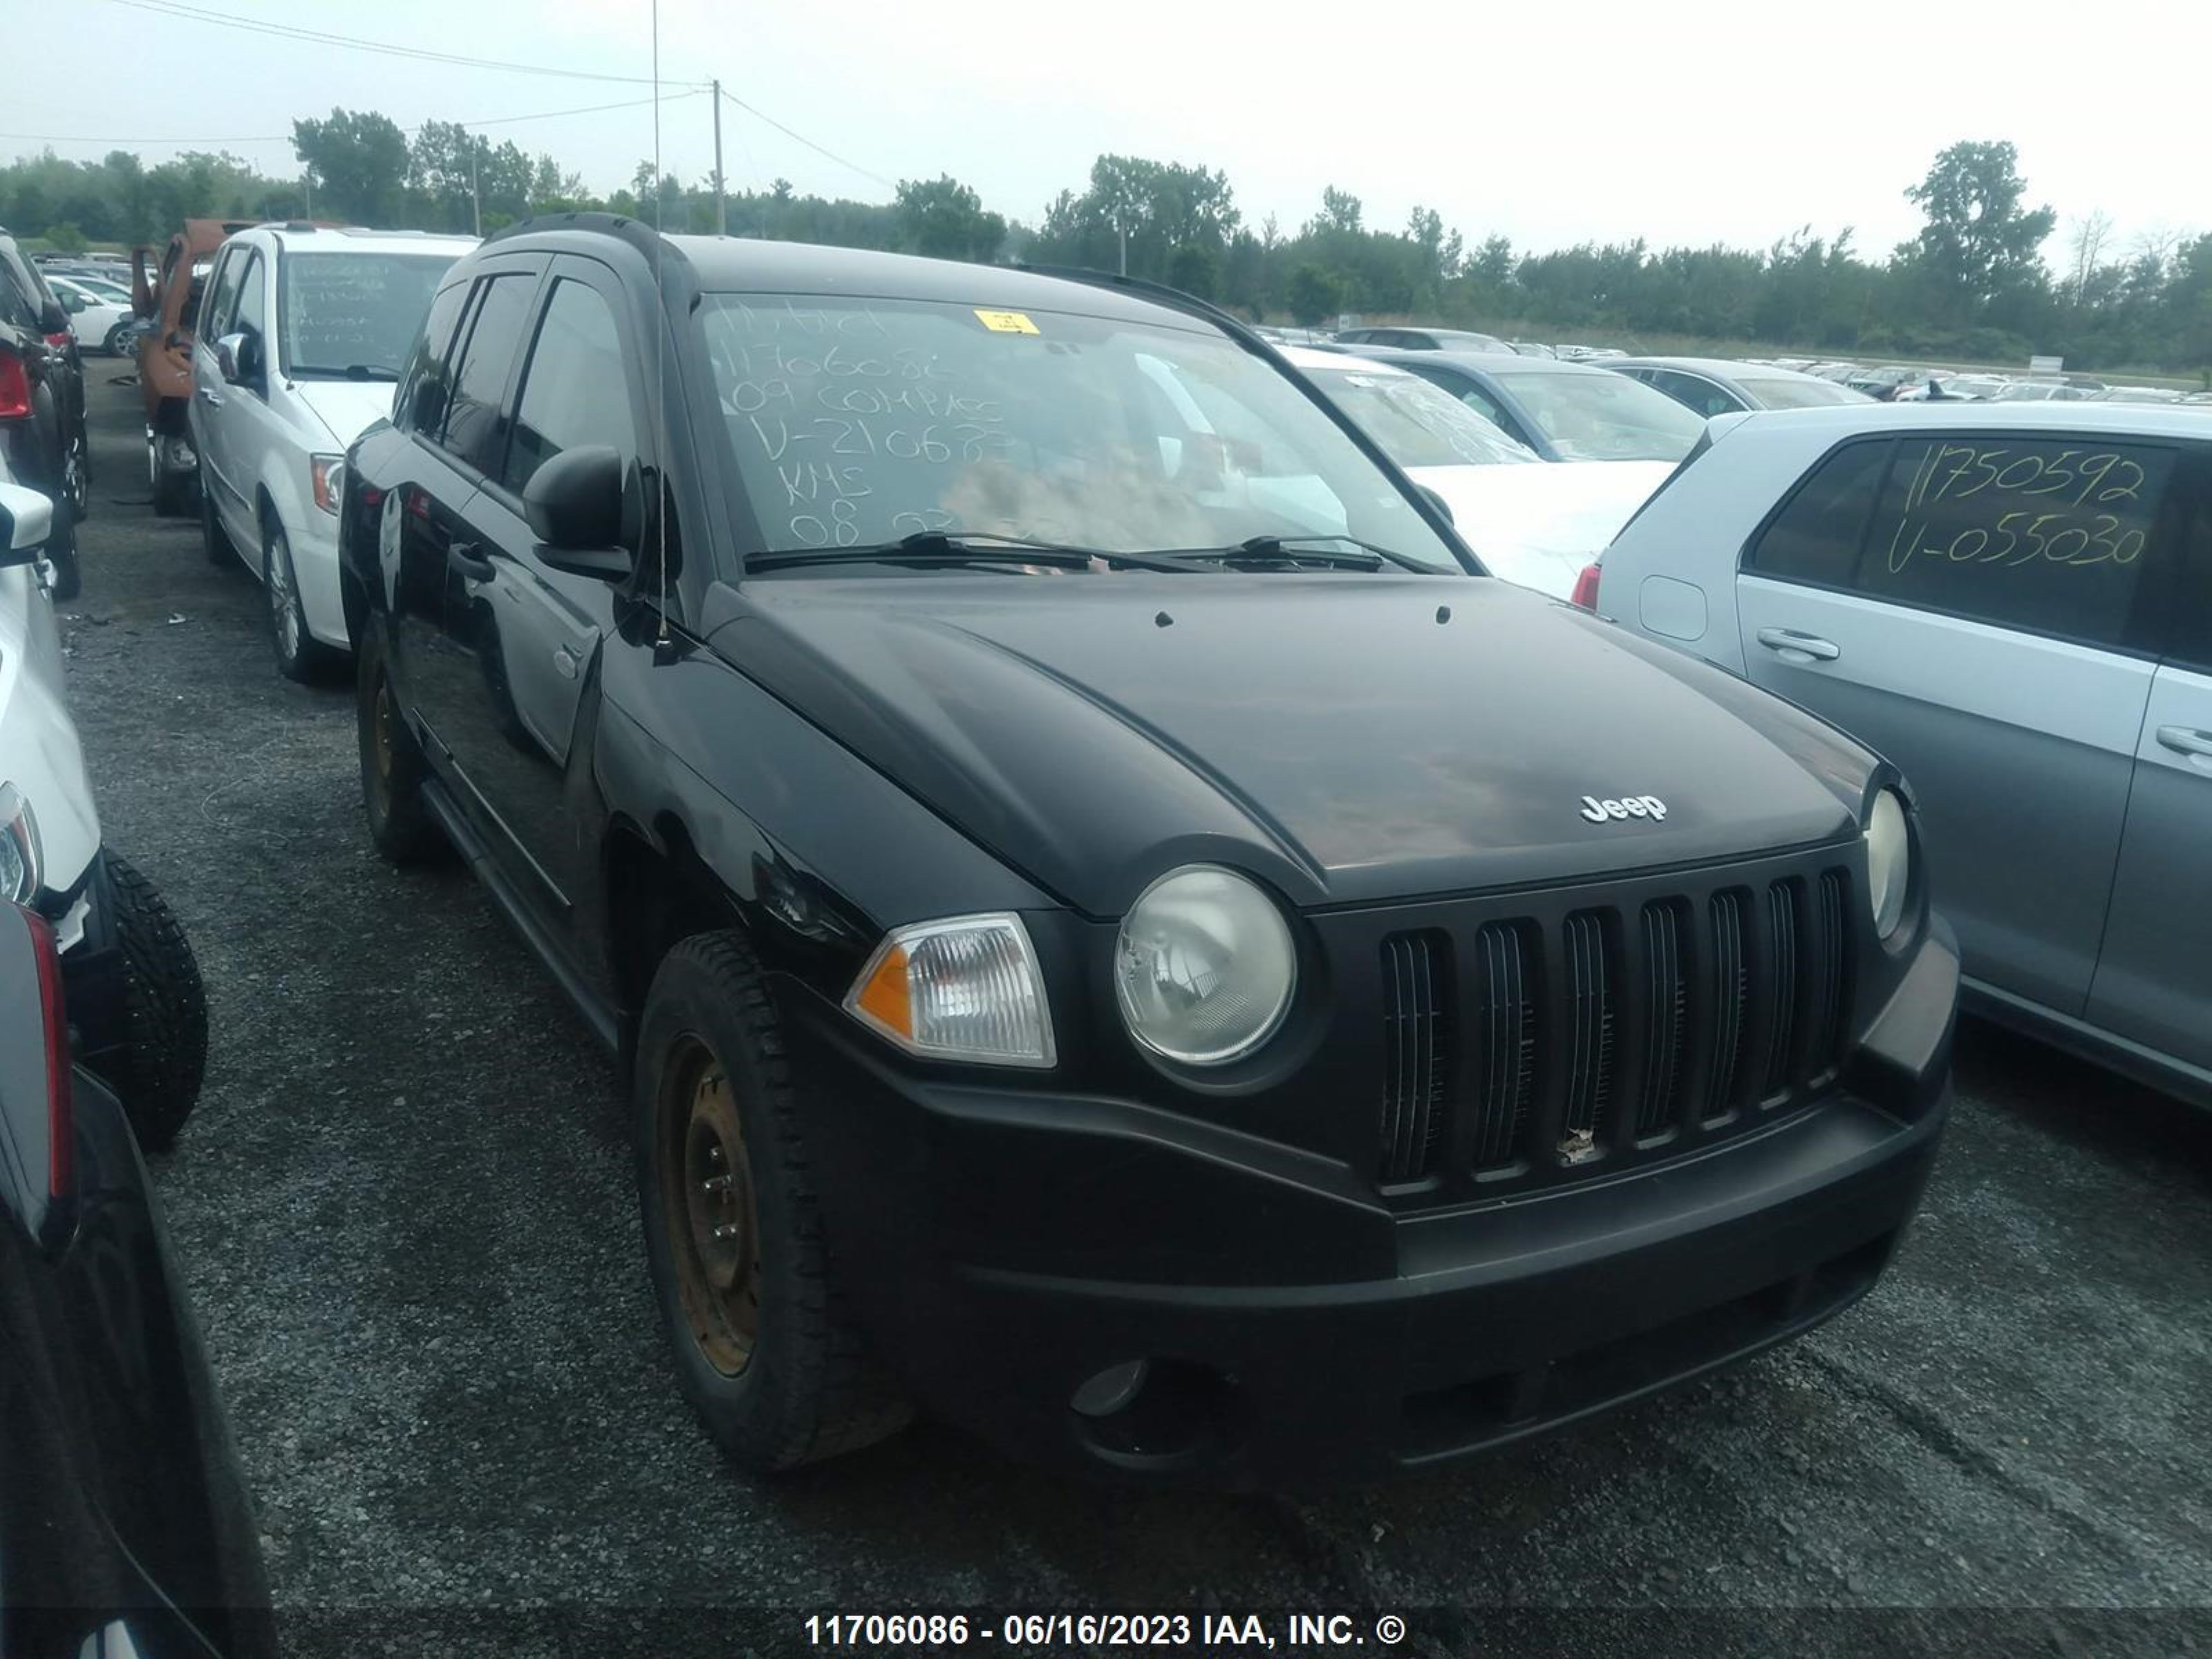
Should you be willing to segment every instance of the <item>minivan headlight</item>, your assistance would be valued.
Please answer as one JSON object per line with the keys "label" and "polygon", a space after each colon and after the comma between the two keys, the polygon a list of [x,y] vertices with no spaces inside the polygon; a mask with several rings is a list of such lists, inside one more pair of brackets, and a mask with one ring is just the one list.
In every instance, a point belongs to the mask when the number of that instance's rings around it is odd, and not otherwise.
{"label": "minivan headlight", "polygon": [[1164,875],[1145,890],[1127,914],[1116,941],[1115,974],[1117,1002],[1130,1034],[1144,1047],[1169,1060],[1195,1066],[1222,1065],[1251,1054],[1275,1032],[1288,1010],[1296,981],[1296,951],[1289,927],[1275,902],[1252,881],[1218,866],[1189,866]]}
{"label": "minivan headlight", "polygon": [[1054,1046],[1043,978],[1024,927],[1016,915],[997,914],[955,918],[902,927],[887,934],[844,999],[847,1012],[911,1053],[929,1059],[1048,1068],[1055,1062]]}
{"label": "minivan headlight", "polygon": [[1893,936],[1904,920],[1911,876],[1911,844],[1905,806],[1896,792],[1885,787],[1876,795],[1863,831],[1867,856],[1869,899],[1877,936],[1886,940]]}
{"label": "minivan headlight", "polygon": [[27,904],[40,890],[42,877],[42,853],[36,821],[27,799],[13,784],[0,782],[0,901]]}

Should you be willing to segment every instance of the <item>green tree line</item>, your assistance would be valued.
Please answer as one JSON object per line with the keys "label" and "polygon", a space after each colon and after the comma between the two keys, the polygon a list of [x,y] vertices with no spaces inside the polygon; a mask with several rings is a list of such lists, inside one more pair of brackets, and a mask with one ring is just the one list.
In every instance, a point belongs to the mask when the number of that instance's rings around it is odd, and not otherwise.
{"label": "green tree line", "polygon": [[[1643,239],[1542,251],[1516,247],[1502,234],[1470,240],[1430,208],[1416,207],[1402,228],[1370,226],[1359,198],[1329,185],[1303,224],[1247,221],[1223,171],[1132,156],[1099,155],[1081,188],[1064,190],[1028,225],[987,209],[974,189],[950,177],[902,181],[888,204],[799,194],[786,179],[726,197],[732,234],[1115,270],[1170,284],[1266,320],[1321,323],[1346,311],[1553,337],[1667,335],[1765,342],[1826,352],[2020,361],[2032,352],[2062,353],[2073,367],[2136,366],[2190,373],[2212,364],[2212,234],[2142,238],[2124,257],[2106,258],[2107,221],[2092,214],[2077,228],[2069,270],[2054,274],[2042,256],[2057,222],[2051,208],[2031,204],[2011,143],[1966,141],[1946,149],[1904,193],[1923,214],[1921,231],[1884,257],[1861,252],[1850,228],[1820,235],[1809,226],[1765,249],[1650,246]],[[151,167],[120,149],[95,162],[64,161],[50,152],[0,167],[0,222],[60,248],[158,240],[184,216],[319,217],[453,231],[493,230],[533,214],[590,208],[644,216],[675,230],[710,231],[716,222],[709,180],[683,181],[641,162],[626,186],[600,197],[554,158],[433,120],[410,135],[379,112],[338,111],[294,123],[299,175],[271,178],[228,154],[188,153]]]}

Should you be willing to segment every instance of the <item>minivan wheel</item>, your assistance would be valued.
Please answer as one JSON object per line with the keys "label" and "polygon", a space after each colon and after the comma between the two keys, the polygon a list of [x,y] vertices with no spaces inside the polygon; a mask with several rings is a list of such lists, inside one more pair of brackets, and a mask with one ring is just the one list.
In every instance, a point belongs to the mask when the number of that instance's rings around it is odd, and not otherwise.
{"label": "minivan wheel", "polygon": [[271,515],[264,519],[263,572],[275,654],[278,673],[296,683],[307,684],[316,680],[329,661],[330,653],[308,633],[288,538],[280,524]]}
{"label": "minivan wheel", "polygon": [[656,974],[640,1024],[634,1091],[637,1177],[650,1276],[684,1393],[709,1433],[737,1465],[768,1474],[862,1448],[902,1427],[911,1412],[872,1354],[838,1293],[803,1140],[801,1109],[769,994],[743,935],[722,931],[685,939],[671,951]]}
{"label": "minivan wheel", "polygon": [[382,855],[398,865],[428,861],[450,851],[449,845],[422,798],[427,763],[398,706],[377,626],[373,622],[363,632],[357,656],[356,690],[358,743],[365,809],[373,843]]}
{"label": "minivan wheel", "polygon": [[152,883],[118,854],[104,852],[113,931],[122,955],[123,993],[120,1057],[110,1061],[108,1079],[121,1101],[142,1147],[160,1152],[172,1146],[196,1103],[204,1069],[208,1041],[207,1012],[200,972],[183,930]]}

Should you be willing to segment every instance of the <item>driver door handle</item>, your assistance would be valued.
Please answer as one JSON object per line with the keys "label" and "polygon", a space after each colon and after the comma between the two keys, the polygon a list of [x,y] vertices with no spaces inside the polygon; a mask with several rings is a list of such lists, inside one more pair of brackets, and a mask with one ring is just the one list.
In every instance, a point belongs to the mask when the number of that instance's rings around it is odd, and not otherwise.
{"label": "driver door handle", "polygon": [[1790,660],[1804,661],[1814,660],[1832,661],[1840,657],[1840,647],[1831,641],[1790,629],[1771,627],[1759,629],[1755,635],[1761,645]]}
{"label": "driver door handle", "polygon": [[2197,758],[2212,757],[2212,732],[2176,725],[2159,726],[2156,735],[2160,744],[2171,750]]}
{"label": "driver door handle", "polygon": [[220,407],[225,399],[210,386],[202,386],[198,388],[198,397],[208,405]]}
{"label": "driver door handle", "polygon": [[480,556],[481,544],[471,542],[454,542],[448,546],[447,556],[449,563],[465,577],[479,581],[492,581],[495,576],[495,566],[489,558]]}

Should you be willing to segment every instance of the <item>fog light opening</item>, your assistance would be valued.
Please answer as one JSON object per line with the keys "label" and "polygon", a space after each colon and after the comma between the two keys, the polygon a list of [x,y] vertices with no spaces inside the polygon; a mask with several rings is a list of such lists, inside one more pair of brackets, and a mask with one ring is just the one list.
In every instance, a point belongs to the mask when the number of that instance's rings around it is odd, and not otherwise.
{"label": "fog light opening", "polygon": [[1120,1363],[1101,1370],[1082,1383],[1069,1399],[1077,1435],[1098,1455],[1121,1467],[1149,1467],[1200,1462],[1219,1455],[1228,1445],[1236,1414],[1236,1389],[1231,1380],[1210,1368],[1183,1360],[1155,1358]]}

